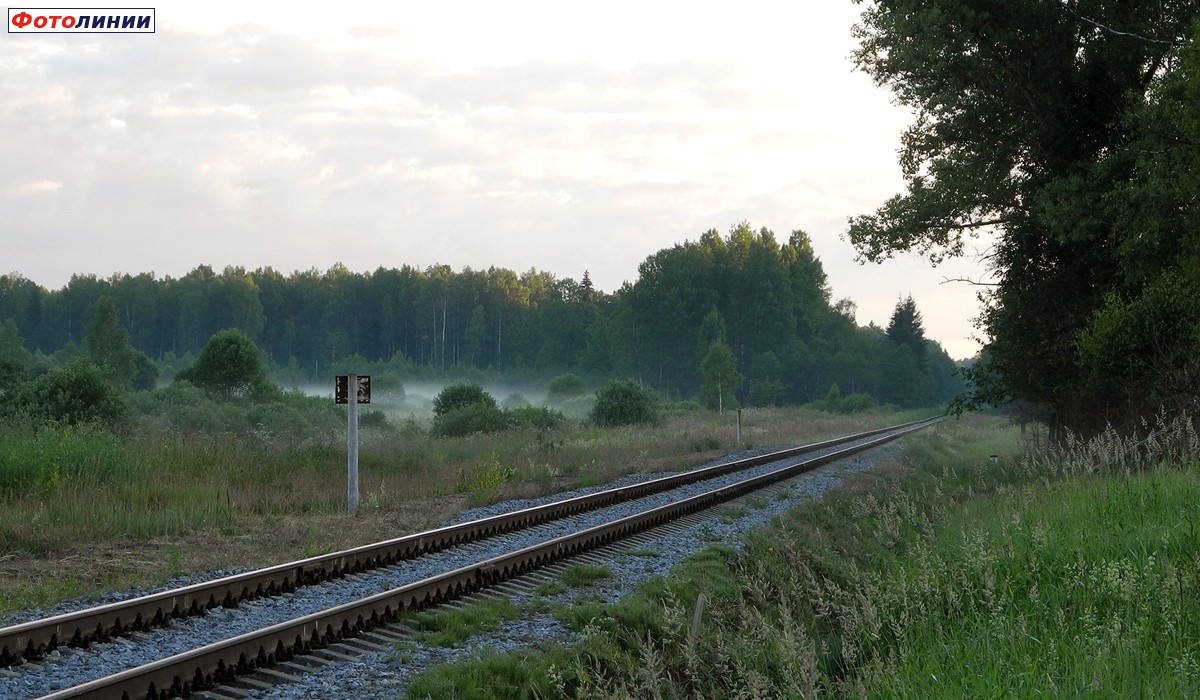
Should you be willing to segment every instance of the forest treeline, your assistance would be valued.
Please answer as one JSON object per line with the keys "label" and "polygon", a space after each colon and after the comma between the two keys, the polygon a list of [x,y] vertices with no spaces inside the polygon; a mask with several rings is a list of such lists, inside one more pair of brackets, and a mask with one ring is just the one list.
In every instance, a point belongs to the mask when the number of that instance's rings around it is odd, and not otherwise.
{"label": "forest treeline", "polygon": [[594,289],[586,271],[581,281],[534,270],[519,274],[502,268],[452,270],[449,266],[382,268],[363,274],[341,267],[284,274],[270,268],[227,267],[220,273],[203,264],[180,278],[119,274],[106,278],[76,274],[64,288],[50,291],[15,273],[0,277],[0,321],[10,320],[27,350],[67,359],[80,349],[101,300],[111,298],[132,346],[166,368],[186,366],[216,332],[235,327],[254,340],[277,369],[322,382],[349,358],[400,365],[413,373],[439,374],[490,369],[499,374],[576,372],[597,378],[632,378],[672,396],[696,397],[704,378],[701,365],[714,344],[730,349],[740,381],[734,394],[745,406],[808,402],[825,395],[835,383],[842,394],[867,393],[879,402],[910,406],[949,401],[961,388],[953,363],[939,345],[925,338],[914,301],[899,302],[890,328],[857,325],[851,300],[832,301],[825,274],[806,233],[795,231],[781,244],[772,232],[741,223],[724,235],[715,230],[649,256],[639,267],[637,280],[609,294]]}

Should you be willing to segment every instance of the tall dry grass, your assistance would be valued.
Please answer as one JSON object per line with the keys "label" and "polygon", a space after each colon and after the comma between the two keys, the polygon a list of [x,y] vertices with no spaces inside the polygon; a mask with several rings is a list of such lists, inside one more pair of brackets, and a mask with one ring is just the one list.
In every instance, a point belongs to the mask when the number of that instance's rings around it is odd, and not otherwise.
{"label": "tall dry grass", "polygon": [[[183,429],[152,416],[124,437],[88,427],[49,427],[13,421],[0,429],[0,595],[9,609],[108,588],[152,584],[169,575],[215,567],[257,565],[306,556],[426,528],[458,509],[512,497],[531,497],[583,485],[602,484],[626,472],[676,470],[734,449],[734,413],[688,412],[657,425],[602,429],[572,424],[558,431],[521,431],[447,439],[408,426],[363,428],[360,449],[360,507],[357,517],[345,515],[346,451],[344,434],[336,429],[222,432]],[[830,416],[802,409],[771,409],[743,413],[743,447],[792,445],[905,420],[905,416],[881,413],[855,416]],[[42,586],[54,573],[77,582],[64,587]],[[158,554],[133,554],[138,547],[157,548]],[[23,593],[9,595],[20,584]]]}

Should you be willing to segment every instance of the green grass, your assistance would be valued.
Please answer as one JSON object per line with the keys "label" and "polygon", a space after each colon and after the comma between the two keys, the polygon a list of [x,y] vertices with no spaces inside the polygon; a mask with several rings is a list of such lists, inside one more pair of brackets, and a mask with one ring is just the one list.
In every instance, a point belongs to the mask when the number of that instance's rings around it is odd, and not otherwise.
{"label": "green grass", "polygon": [[539,584],[535,589],[535,595],[545,597],[559,595],[567,591],[568,587],[560,581],[549,581]]}
{"label": "green grass", "polygon": [[633,548],[631,549],[621,550],[617,555],[631,557],[647,557],[652,558],[662,556],[661,552],[646,548]]}
{"label": "green grass", "polygon": [[881,598],[884,617],[890,622],[906,618],[904,609],[925,612],[903,627],[894,623],[890,649],[899,650],[893,671],[882,675],[873,688],[887,697],[979,697],[1020,688],[1049,695],[1097,693],[1114,697],[1189,697],[1200,693],[1200,596],[1200,543],[1195,522],[1200,519],[1200,481],[1195,470],[1072,479],[1046,488],[1023,488],[966,507],[953,515],[936,544],[895,568],[887,577],[889,592]]}
{"label": "green grass", "polygon": [[43,606],[50,602],[68,598],[80,597],[89,592],[86,587],[75,576],[61,576],[48,572],[43,572],[31,581],[18,583],[10,592],[10,596],[5,602],[8,610],[32,609]]}
{"label": "green grass", "polygon": [[[1121,458],[1122,447],[1111,435],[1054,455],[1020,453],[1015,429],[992,419],[949,424],[907,440],[904,462],[859,475],[825,498],[806,503],[748,538],[744,553],[717,546],[683,562],[669,578],[652,579],[614,606],[586,599],[558,609],[556,616],[580,633],[576,642],[515,655],[493,657],[432,669],[410,688],[409,698],[475,697],[501,674],[502,698],[880,697],[889,698],[1038,697],[1196,697],[1200,683],[1200,440],[1176,424],[1172,450]],[[695,649],[687,643],[695,600],[702,591],[707,601]]]}
{"label": "green grass", "polygon": [[732,523],[746,516],[749,511],[747,506],[726,506],[721,509],[719,517],[720,522],[727,524]]}
{"label": "green grass", "polygon": [[453,698],[457,700],[539,700],[551,697],[587,697],[577,694],[580,689],[591,685],[589,671],[586,667],[572,667],[576,660],[570,655],[560,651],[547,653],[523,652],[487,656],[483,659],[459,666],[442,666],[416,676],[410,681],[406,691],[406,698]]}
{"label": "green grass", "polygon": [[[99,593],[114,588],[154,585],[173,573],[272,563],[363,543],[381,529],[428,527],[448,514],[444,509],[543,494],[569,487],[568,480],[596,486],[628,472],[664,470],[695,462],[693,451],[733,434],[729,416],[706,411],[684,411],[658,425],[603,429],[573,424],[551,431],[520,430],[454,439],[438,438],[416,425],[368,427],[359,436],[360,507],[356,518],[346,516],[344,413],[326,401],[291,394],[266,405],[212,402],[198,391],[177,387],[131,396],[132,425],[118,435],[93,427],[53,427],[15,418],[0,422],[0,613],[22,607],[19,599],[52,603],[66,595]],[[763,444],[782,446],[897,422],[907,417],[882,411],[870,415],[834,416],[797,407],[749,412],[744,418],[744,434]],[[238,532],[276,530],[298,534],[310,523],[320,528],[319,535],[252,548]],[[159,567],[117,560],[147,543],[162,548],[179,547],[179,556]],[[48,584],[58,577],[77,579],[78,585],[66,589]]]}
{"label": "green grass", "polygon": [[460,609],[449,609],[416,613],[407,617],[414,631],[414,639],[425,644],[440,647],[452,647],[459,646],[471,637],[482,632],[498,630],[504,621],[516,618],[519,613],[515,606],[507,599],[484,599],[472,603]]}
{"label": "green grass", "polygon": [[612,577],[609,567],[573,564],[566,567],[559,576],[566,586],[573,588],[591,585],[597,581]]}
{"label": "green grass", "polygon": [[0,443],[0,497],[9,498],[25,493],[52,494],[65,484],[75,483],[96,486],[117,481],[130,481],[144,476],[146,466],[143,460],[136,459],[117,436],[103,429],[86,426],[53,428],[37,428],[24,422],[15,422],[8,426]]}

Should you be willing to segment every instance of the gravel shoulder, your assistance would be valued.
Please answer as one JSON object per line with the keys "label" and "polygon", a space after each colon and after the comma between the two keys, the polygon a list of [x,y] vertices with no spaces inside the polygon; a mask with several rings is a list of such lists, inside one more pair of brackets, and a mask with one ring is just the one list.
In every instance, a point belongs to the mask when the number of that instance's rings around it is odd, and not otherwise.
{"label": "gravel shoulder", "polygon": [[[810,499],[817,498],[839,485],[848,476],[900,458],[901,446],[893,442],[790,480],[781,495],[761,502],[761,506],[713,512],[711,518],[688,529],[653,539],[650,543],[639,546],[640,556],[618,555],[609,558],[607,565],[613,575],[592,584],[540,599],[544,603],[567,605],[582,599],[616,602],[641,582],[656,576],[669,576],[672,569],[685,558],[717,543],[741,549],[741,534],[769,523],[774,517]],[[300,700],[304,698],[345,695],[367,700],[393,700],[403,696],[409,678],[436,664],[449,663],[489,653],[501,653],[542,644],[569,641],[574,633],[547,614],[531,612],[527,605],[533,596],[523,595],[511,599],[522,612],[522,618],[505,623],[501,630],[474,636],[459,648],[412,647],[400,654],[390,653],[368,654],[351,663],[337,665],[305,675],[300,682],[255,693],[250,697],[272,700]],[[488,515],[495,508],[515,509],[527,505],[510,503],[487,507]]]}
{"label": "gravel shoulder", "polygon": [[[102,654],[63,648],[30,668],[0,669],[0,697],[32,697],[198,646],[385,590],[511,548],[529,536],[516,533],[485,542],[485,551],[458,552],[452,549],[411,563],[299,590],[293,594],[248,603],[235,610],[218,609],[205,616],[181,621],[164,630],[145,633],[106,645]],[[775,515],[833,488],[848,475],[899,455],[899,445],[891,443],[795,478],[779,496],[755,501],[756,506],[715,511],[707,521],[638,546],[654,553],[647,556],[613,556],[607,564],[613,575],[594,584],[542,599],[547,602],[569,605],[579,596],[615,601],[649,576],[667,575],[680,560],[717,542],[738,547],[740,534],[769,522]],[[397,698],[411,675],[432,665],[490,651],[506,651],[538,643],[568,639],[571,632],[547,615],[527,611],[529,596],[513,599],[523,617],[505,624],[501,631],[476,636],[457,649],[410,647],[403,652],[374,654],[305,675],[300,682],[252,695],[267,698],[300,698],[354,695],[361,698]],[[609,484],[533,499],[514,500],[465,511],[446,523],[474,519],[658,477],[664,473],[629,475]],[[680,497],[679,490],[631,503],[576,516],[534,536],[538,541],[595,525],[624,509],[652,507]],[[96,604],[93,598],[67,602],[50,611],[29,611],[8,617],[7,624]],[[187,585],[235,572],[220,569],[200,576],[175,579],[172,585]],[[104,602],[143,594],[139,590],[110,594]],[[727,456],[720,461],[766,452],[762,450]],[[706,490],[709,485],[694,485],[695,491]]]}

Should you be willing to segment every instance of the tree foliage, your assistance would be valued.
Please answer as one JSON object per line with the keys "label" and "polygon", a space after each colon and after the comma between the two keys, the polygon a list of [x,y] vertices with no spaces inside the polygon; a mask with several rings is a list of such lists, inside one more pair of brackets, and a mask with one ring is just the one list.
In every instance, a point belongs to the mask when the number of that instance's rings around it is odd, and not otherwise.
{"label": "tree foliage", "polygon": [[225,399],[268,399],[278,395],[278,389],[266,374],[261,351],[246,334],[237,329],[226,329],[212,336],[202,350],[193,366],[179,373],[176,378],[190,383],[212,394]]}
{"label": "tree foliage", "polygon": [[658,422],[657,400],[652,392],[629,380],[612,381],[596,393],[597,399],[589,417],[595,424],[606,427]]}
{"label": "tree foliage", "polygon": [[557,404],[581,396],[588,392],[582,379],[570,372],[556,377],[548,384],[547,403]]}
{"label": "tree foliage", "polygon": [[446,386],[433,400],[433,412],[436,417],[444,416],[453,411],[474,405],[482,405],[494,409],[498,407],[495,399],[478,384],[471,382],[461,382]]}
{"label": "tree foliage", "polygon": [[478,433],[486,433],[502,430],[508,427],[508,421],[504,412],[499,408],[495,399],[478,384],[471,382],[460,382],[445,387],[433,400],[434,421],[432,430],[435,435],[455,437]]}
{"label": "tree foliage", "polygon": [[[63,289],[48,291],[17,275],[0,275],[0,320],[12,320],[31,352],[56,355],[46,365],[67,363],[106,296],[116,308],[104,311],[107,329],[127,332],[128,343],[170,373],[190,366],[211,336],[224,329],[237,329],[259,346],[283,383],[295,386],[384,362],[392,374],[372,373],[380,388],[407,375],[484,377],[489,375],[630,377],[669,396],[696,397],[704,380],[701,364],[714,340],[727,346],[746,379],[738,399],[758,405],[810,402],[836,381],[850,392],[866,392],[887,403],[895,363],[874,328],[857,326],[849,300],[831,304],[825,273],[808,236],[799,229],[784,237],[742,221],[723,234],[714,229],[645,258],[636,280],[610,294],[596,290],[589,279],[577,281],[534,270],[519,273],[499,268],[453,271],[445,265],[354,273],[341,266],[282,274],[268,267],[252,271],[230,266],[219,272],[203,264],[180,278],[154,279],[151,275],[75,276]],[[946,401],[956,390],[955,381],[932,380],[938,362],[951,362],[938,347],[937,361],[905,378],[909,386],[931,385],[926,401]]]}
{"label": "tree foliage", "polygon": [[[1039,407],[1052,424],[1091,429],[1153,411],[1159,401],[1184,405],[1197,397],[1195,363],[1184,349],[1195,344],[1198,326],[1189,320],[1165,327],[1135,324],[1118,331],[1119,321],[1155,307],[1162,315],[1183,309],[1200,287],[1198,261],[1197,116],[1197,4],[1184,0],[1144,3],[1091,0],[1063,3],[1022,0],[1000,3],[904,0],[867,6],[858,29],[857,64],[880,84],[891,87],[898,101],[914,110],[917,118],[902,137],[900,161],[908,191],[890,199],[874,214],[851,218],[849,236],[864,260],[877,261],[900,251],[917,250],[935,260],[963,253],[966,240],[983,230],[996,237],[988,256],[997,282],[981,295],[986,305],[978,324],[988,337],[983,360],[971,371],[978,402],[1023,399]],[[1157,368],[1172,368],[1174,380],[1163,380]],[[1117,371],[1122,351],[1136,351]]]}
{"label": "tree foliage", "polygon": [[431,434],[447,437],[460,437],[477,433],[487,433],[501,431],[510,426],[507,414],[493,403],[476,402],[460,406],[434,417]]}
{"label": "tree foliage", "polygon": [[133,348],[129,341],[128,334],[118,319],[116,305],[111,297],[105,296],[100,299],[96,306],[95,316],[89,326],[84,345],[89,359],[98,367],[119,387],[143,390],[154,389],[158,374],[157,369],[145,354]]}
{"label": "tree foliage", "polygon": [[45,374],[17,385],[11,399],[0,403],[0,408],[10,413],[20,413],[40,420],[69,424],[95,423],[110,428],[121,428],[125,422],[127,407],[119,389],[111,383],[103,370],[87,360],[79,360],[64,368],[55,369]]}
{"label": "tree foliage", "polygon": [[31,362],[32,356],[26,347],[14,320],[6,318],[0,325],[0,363],[8,363],[23,368]]}
{"label": "tree foliage", "polygon": [[918,365],[924,368],[926,361],[927,347],[921,315],[912,297],[908,297],[897,304],[885,333],[891,341],[907,348],[911,351]]}
{"label": "tree foliage", "polygon": [[738,371],[735,358],[731,350],[723,343],[713,341],[701,364],[703,378],[700,393],[703,402],[708,408],[722,411],[726,407],[736,409],[738,405],[735,393],[742,383],[743,377]]}

